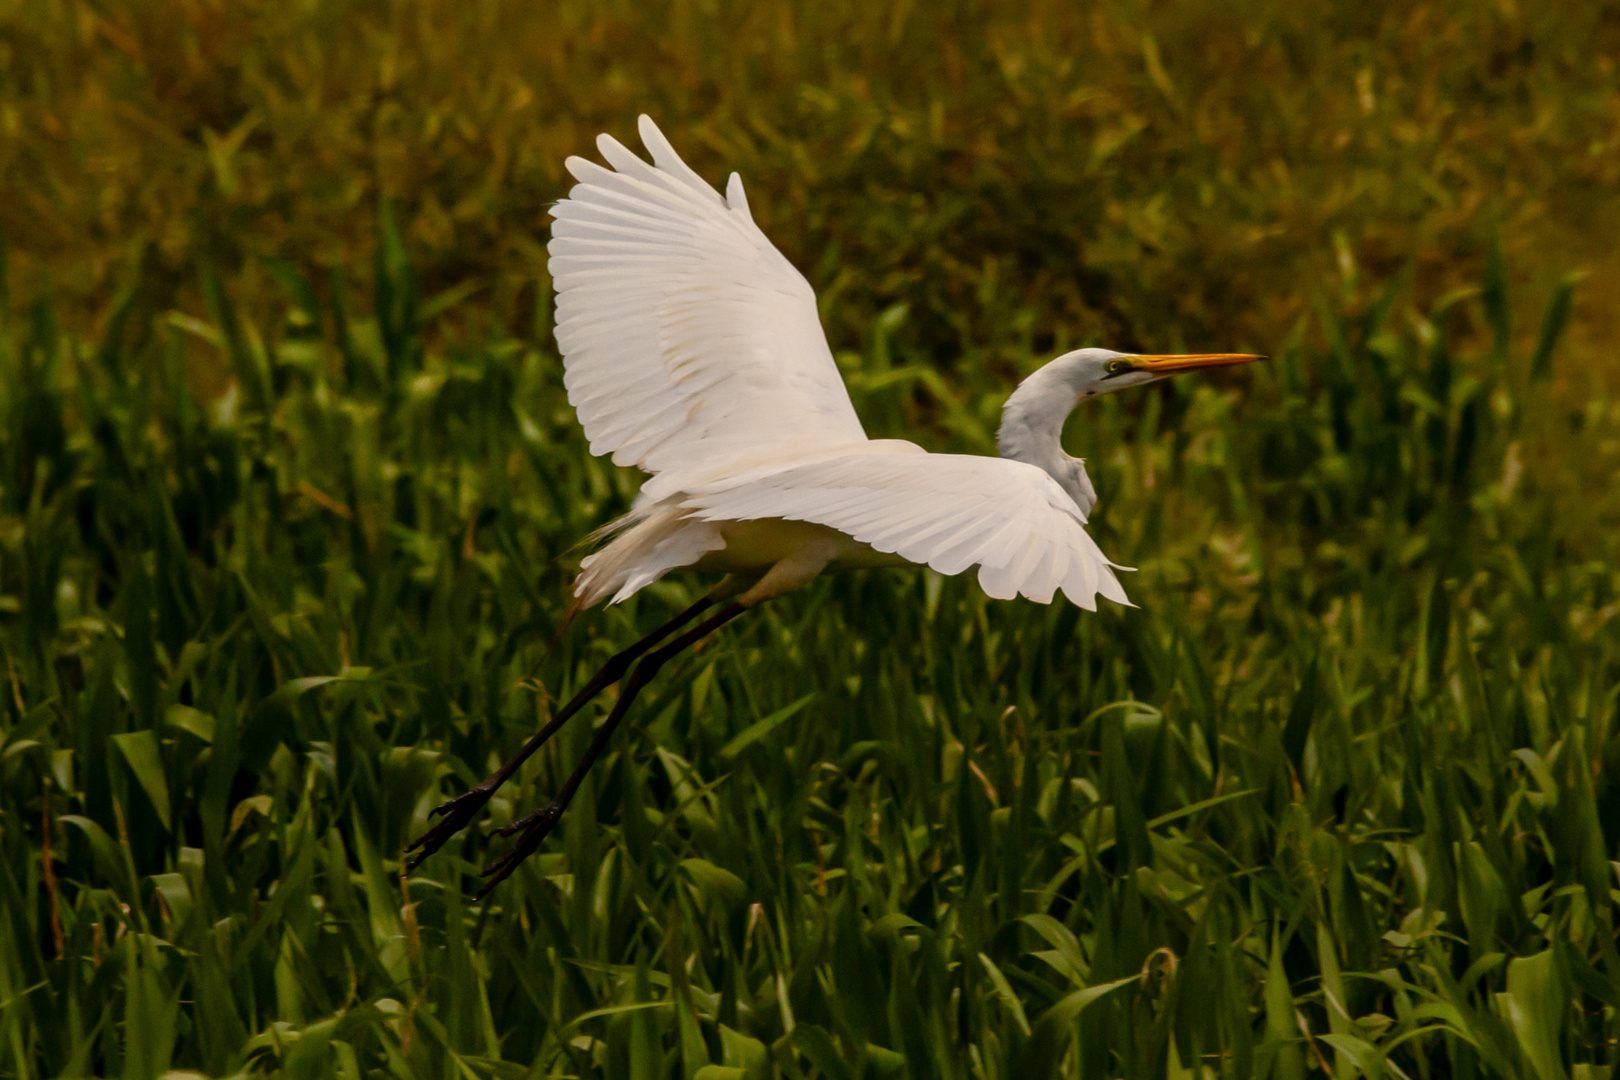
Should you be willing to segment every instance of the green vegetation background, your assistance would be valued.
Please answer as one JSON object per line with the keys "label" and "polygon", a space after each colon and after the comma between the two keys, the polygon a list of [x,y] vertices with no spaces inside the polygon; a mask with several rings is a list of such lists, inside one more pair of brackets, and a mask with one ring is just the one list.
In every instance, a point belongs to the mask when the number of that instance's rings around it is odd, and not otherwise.
{"label": "green vegetation background", "polygon": [[[1620,834],[1620,366],[1620,76],[1620,4],[965,3],[284,2],[11,0],[0,6],[0,229],[6,246],[0,358],[0,1076],[821,1077],[1609,1077],[1620,1031],[1615,864]],[[588,456],[561,389],[544,264],[545,210],[598,130],[629,140],[644,110],[708,178],[742,172],[759,222],[818,288],[829,336],[869,432],[988,453],[1001,399],[1019,376],[1064,347],[1266,351],[1271,364],[1095,403],[1070,425],[1103,496],[1093,527],[1141,608],[1098,612],[985,601],[971,580],[895,571],[827,581],[751,616],[660,677],[546,849],[482,906],[468,902],[490,845],[482,827],[405,879],[397,855],[434,803],[480,778],[610,653],[696,595],[680,575],[553,638],[581,538],[628,505],[637,479]],[[496,825],[548,798],[591,734],[586,720],[527,766],[488,817]]]}

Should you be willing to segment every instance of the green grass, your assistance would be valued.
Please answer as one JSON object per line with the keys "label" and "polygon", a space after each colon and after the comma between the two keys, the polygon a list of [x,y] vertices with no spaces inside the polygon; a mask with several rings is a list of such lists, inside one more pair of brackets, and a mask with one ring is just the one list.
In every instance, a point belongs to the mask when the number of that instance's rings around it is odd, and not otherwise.
{"label": "green grass", "polygon": [[[1355,316],[1320,315],[1328,351],[1292,346],[1226,385],[1189,379],[1081,411],[1071,441],[1090,452],[1103,504],[1093,528],[1107,551],[1141,567],[1129,580],[1137,611],[988,602],[969,579],[890,571],[827,581],[750,616],[657,681],[547,847],[481,907],[467,901],[488,848],[482,830],[402,880],[397,855],[435,801],[479,778],[607,655],[694,595],[682,576],[582,620],[551,649],[577,540],[627,503],[635,482],[586,454],[548,348],[499,337],[428,346],[404,251],[384,244],[373,319],[309,306],[314,292],[289,266],[283,319],[246,324],[206,270],[211,319],[143,318],[137,281],[96,342],[64,334],[43,304],[4,334],[4,643],[9,681],[0,747],[0,1070],[14,1076],[272,1072],[288,1076],[1186,1076],[1564,1076],[1567,1064],[1608,1066],[1620,1002],[1613,883],[1620,650],[1612,491],[1559,502],[1564,463],[1532,455],[1551,428],[1568,455],[1614,462],[1620,406],[1540,419],[1555,355],[1451,346],[1452,313],[1404,311],[1398,288]],[[963,387],[879,346],[844,359],[859,411],[884,435],[918,399],[940,418],[935,445],[986,451],[1000,389],[987,377]],[[496,825],[549,796],[591,735],[582,721],[526,768],[489,815]],[[198,339],[235,372],[224,399],[199,400],[184,376]],[[1500,278],[1485,282],[1482,313],[1504,325]]]}
{"label": "green grass", "polygon": [[[1495,1077],[1596,1080],[1620,1057],[1616,865],[1620,828],[1620,402],[1605,388],[1602,229],[1614,220],[1609,7],[1569,16],[1442,4],[1384,23],[1242,4],[1230,21],[1130,7],[956,13],[951,49],[930,48],[931,22],[824,1],[723,34],[729,6],[674,5],[658,20],[558,3],[529,26],[505,6],[131,5],[105,11],[34,1],[5,11],[0,156],[17,194],[0,205],[11,270],[0,332],[0,1076],[610,1077],[1022,1080],[1027,1077]],[[550,798],[613,696],[533,759],[472,833],[403,878],[398,855],[436,803],[482,778],[612,653],[692,599],[705,582],[680,574],[555,636],[583,537],[629,505],[638,479],[588,455],[562,390],[537,242],[562,155],[644,107],[693,119],[665,126],[710,176],[741,163],[757,213],[819,286],[840,363],[869,432],[987,453],[1012,380],[1070,343],[1261,349],[1272,362],[1091,403],[1069,425],[1102,495],[1091,531],[1128,574],[1135,610],[988,602],[968,577],[899,570],[837,577],[754,612],[660,674],[542,852],[482,905],[472,904],[490,829]],[[537,104],[508,109],[524,71]]]}

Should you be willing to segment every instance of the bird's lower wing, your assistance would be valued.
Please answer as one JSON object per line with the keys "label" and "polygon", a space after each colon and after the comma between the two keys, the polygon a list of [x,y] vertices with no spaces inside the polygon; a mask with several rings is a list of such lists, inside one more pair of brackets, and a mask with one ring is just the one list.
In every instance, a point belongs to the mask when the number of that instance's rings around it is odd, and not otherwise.
{"label": "bird's lower wing", "polygon": [[814,522],[832,528],[874,548],[953,576],[977,564],[979,582],[989,596],[1005,599],[1020,595],[1043,603],[1050,602],[1057,589],[1082,608],[1095,611],[1097,595],[1128,605],[1112,565],[1086,531],[1078,507],[1049,475],[1032,465],[998,458],[913,452],[863,452],[689,489],[682,502],[693,515],[713,521],[776,518]]}

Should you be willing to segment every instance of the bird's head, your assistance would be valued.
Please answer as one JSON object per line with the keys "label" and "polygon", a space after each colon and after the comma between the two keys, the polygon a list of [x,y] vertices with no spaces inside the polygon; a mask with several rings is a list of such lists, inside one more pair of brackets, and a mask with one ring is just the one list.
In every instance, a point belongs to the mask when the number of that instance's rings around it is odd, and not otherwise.
{"label": "bird's head", "polygon": [[1089,514],[1096,497],[1082,462],[1063,453],[1060,438],[1065,418],[1082,401],[1109,392],[1150,383],[1184,371],[1248,363],[1264,357],[1247,354],[1134,354],[1088,347],[1059,356],[1023,380],[1006,402],[997,439],[1001,456],[1030,463],[1047,470],[1069,493],[1084,514]]}
{"label": "bird's head", "polygon": [[1264,358],[1258,355],[1229,353],[1185,354],[1133,354],[1098,348],[1085,348],[1060,355],[1023,380],[1004,406],[1004,432],[1008,423],[1033,427],[1057,436],[1068,413],[1080,402],[1102,394],[1154,382],[1174,374],[1197,369],[1244,364]]}
{"label": "bird's head", "polygon": [[1243,364],[1262,359],[1259,355],[1231,353],[1179,354],[1133,354],[1098,348],[1087,348],[1063,354],[1032,375],[1020,386],[1037,383],[1036,390],[1072,394],[1070,406],[1086,398],[1130,387],[1143,385],[1189,370]]}

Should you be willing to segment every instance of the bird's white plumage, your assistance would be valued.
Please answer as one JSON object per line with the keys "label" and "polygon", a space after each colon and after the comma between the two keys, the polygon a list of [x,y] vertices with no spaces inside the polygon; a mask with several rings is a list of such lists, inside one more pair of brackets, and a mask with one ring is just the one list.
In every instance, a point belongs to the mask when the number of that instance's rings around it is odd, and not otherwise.
{"label": "bird's white plumage", "polygon": [[653,473],[698,461],[709,467],[743,447],[848,443],[866,438],[820,327],[813,289],[754,224],[735,174],[726,200],[683,163],[651,121],[643,116],[640,131],[657,164],[652,166],[605,134],[597,144],[613,170],[573,157],[566,164],[579,183],[555,208],[549,267],[556,286],[556,336],[565,358],[565,385],[593,451]]}
{"label": "bird's white plumage", "polygon": [[[410,870],[461,830],[510,775],[598,691],[634,668],[583,761],[553,803],[499,830],[521,835],[514,848],[487,867],[481,898],[541,845],[643,684],[669,658],[755,605],[800,588],[826,570],[922,563],[952,575],[974,566],[988,596],[1051,601],[1059,589],[1078,606],[1095,610],[1097,595],[1128,604],[1113,569],[1084,528],[1096,495],[1081,461],[1062,450],[1063,420],[1081,400],[1192,368],[1250,362],[1261,357],[1231,353],[1133,355],[1090,347],[1066,352],[1023,380],[1006,403],[996,439],[1000,458],[930,454],[908,441],[866,439],[824,339],[811,287],[756,228],[736,173],[723,198],[680,159],[648,117],[640,117],[640,133],[654,160],[651,166],[604,134],[597,143],[611,170],[571,157],[566,165],[580,182],[556,207],[550,264],[557,295],[557,339],[564,355],[566,387],[593,450],[651,473],[628,513],[596,534],[608,542],[582,560],[570,613],[605,599],[622,600],[676,568],[726,572],[726,578],[684,611],[621,652],[486,782],[435,809],[445,820],[414,841]],[[701,623],[672,638],[677,630],[721,602]]]}
{"label": "bird's white plumage", "polygon": [[597,143],[611,169],[574,157],[566,164],[579,183],[555,206],[549,265],[556,291],[556,337],[565,359],[565,385],[593,451],[653,474],[631,514],[608,531],[614,539],[584,562],[574,593],[583,603],[625,598],[670,570],[696,562],[740,570],[763,569],[756,553],[729,549],[726,522],[782,520],[826,526],[877,552],[953,574],[978,565],[980,585],[993,597],[1050,601],[1058,589],[1082,607],[1094,608],[1096,595],[1127,603],[1109,562],[1083,528],[1086,516],[1054,478],[1032,464],[999,458],[928,454],[912,444],[867,440],[825,339],[811,286],[754,224],[736,173],[723,197],[683,162],[649,118],[642,116],[639,131],[654,160],[649,164],[606,134]]}
{"label": "bird's white plumage", "polygon": [[789,467],[736,482],[723,480],[693,487],[679,501],[694,517],[710,522],[775,518],[826,525],[876,550],[953,576],[977,564],[981,586],[989,596],[1006,600],[1020,594],[1045,604],[1059,588],[1077,605],[1094,610],[1096,595],[1128,603],[1109,562],[1086,532],[1078,508],[1053,478],[1035,466],[994,457],[928,453],[891,444],[880,449]]}

